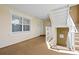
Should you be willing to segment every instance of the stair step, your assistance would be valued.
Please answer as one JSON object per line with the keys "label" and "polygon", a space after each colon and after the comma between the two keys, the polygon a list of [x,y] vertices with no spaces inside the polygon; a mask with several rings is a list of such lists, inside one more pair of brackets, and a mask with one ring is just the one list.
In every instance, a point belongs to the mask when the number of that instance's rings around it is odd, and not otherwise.
{"label": "stair step", "polygon": [[75,50],[78,50],[79,52],[79,45],[75,45]]}
{"label": "stair step", "polygon": [[77,38],[79,38],[79,36],[74,37]]}
{"label": "stair step", "polygon": [[75,33],[75,36],[79,36],[79,33]]}
{"label": "stair step", "polygon": [[75,35],[79,35],[79,32],[76,32]]}
{"label": "stair step", "polygon": [[75,35],[79,35],[79,31],[78,33],[75,33]]}
{"label": "stair step", "polygon": [[79,47],[74,47],[76,48],[74,49],[79,51]]}
{"label": "stair step", "polygon": [[78,35],[75,35],[75,37],[79,37],[79,33]]}
{"label": "stair step", "polygon": [[75,37],[75,40],[79,41],[79,37]]}
{"label": "stair step", "polygon": [[75,47],[79,47],[79,45],[75,45]]}
{"label": "stair step", "polygon": [[79,42],[75,42],[75,45],[79,45]]}
{"label": "stair step", "polygon": [[79,33],[75,33],[75,50],[79,51]]}
{"label": "stair step", "polygon": [[79,42],[79,40],[75,40],[75,42]]}

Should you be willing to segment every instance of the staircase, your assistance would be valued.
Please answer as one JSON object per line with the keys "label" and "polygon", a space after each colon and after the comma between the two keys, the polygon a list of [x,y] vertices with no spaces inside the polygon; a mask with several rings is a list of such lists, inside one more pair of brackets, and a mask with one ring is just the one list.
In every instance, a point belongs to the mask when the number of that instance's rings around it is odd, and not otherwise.
{"label": "staircase", "polygon": [[79,51],[79,24],[75,24],[77,29],[77,32],[75,34],[75,50],[78,51]]}
{"label": "staircase", "polygon": [[79,33],[75,33],[75,50],[79,51]]}

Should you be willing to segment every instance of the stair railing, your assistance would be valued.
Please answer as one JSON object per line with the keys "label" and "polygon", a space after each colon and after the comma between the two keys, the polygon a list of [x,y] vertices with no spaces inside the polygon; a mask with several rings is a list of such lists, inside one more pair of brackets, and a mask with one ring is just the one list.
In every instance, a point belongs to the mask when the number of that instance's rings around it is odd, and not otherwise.
{"label": "stair railing", "polygon": [[68,40],[68,47],[72,50],[74,51],[75,50],[74,43],[75,45],[74,40],[74,36],[76,31],[77,33],[77,29],[69,13],[68,13],[67,26],[69,27]]}

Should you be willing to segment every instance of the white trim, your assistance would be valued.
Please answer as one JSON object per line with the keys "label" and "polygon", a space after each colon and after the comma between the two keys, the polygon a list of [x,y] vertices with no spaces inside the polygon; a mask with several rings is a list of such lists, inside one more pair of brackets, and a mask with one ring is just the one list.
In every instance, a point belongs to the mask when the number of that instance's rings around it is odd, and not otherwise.
{"label": "white trim", "polygon": [[[31,24],[31,22],[30,18],[27,18],[23,16],[17,14],[10,11],[9,10],[10,14],[10,34],[18,33],[27,32],[27,33],[31,31],[31,27],[29,23],[30,29],[29,31],[23,31],[23,18],[25,18],[29,20],[30,22]],[[12,32],[12,15],[15,15],[16,17],[16,15],[20,17],[22,17],[22,25],[21,23],[22,27],[22,31]]]}

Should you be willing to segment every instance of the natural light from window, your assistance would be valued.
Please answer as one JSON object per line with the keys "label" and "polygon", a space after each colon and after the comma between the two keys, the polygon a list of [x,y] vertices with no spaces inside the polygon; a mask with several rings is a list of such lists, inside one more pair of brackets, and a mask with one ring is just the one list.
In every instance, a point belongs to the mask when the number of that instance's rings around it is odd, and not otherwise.
{"label": "natural light from window", "polygon": [[16,24],[15,25],[20,23],[18,19],[16,19],[12,21],[12,24]]}

